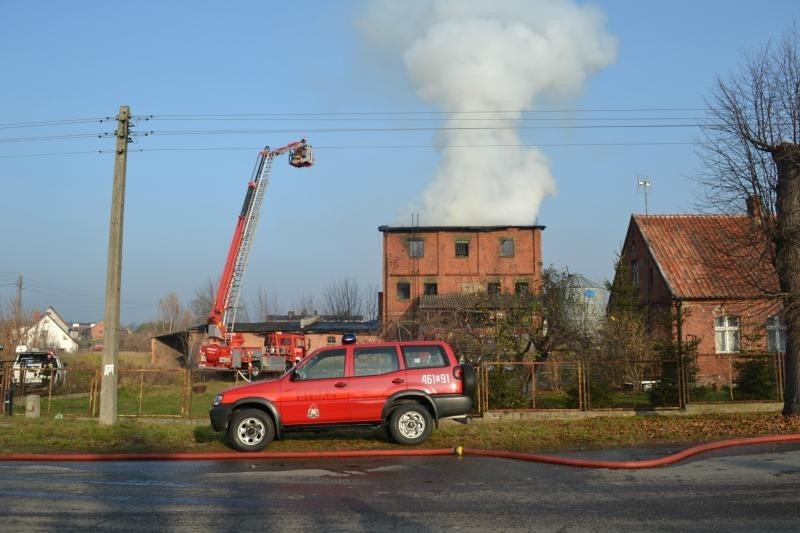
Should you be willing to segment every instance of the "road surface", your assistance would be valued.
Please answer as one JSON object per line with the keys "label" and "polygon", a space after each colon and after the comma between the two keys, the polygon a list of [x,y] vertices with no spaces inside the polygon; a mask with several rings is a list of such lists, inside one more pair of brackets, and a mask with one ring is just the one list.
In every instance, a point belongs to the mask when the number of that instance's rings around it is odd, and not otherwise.
{"label": "road surface", "polygon": [[[689,459],[671,467],[643,470],[586,469],[491,458],[463,456],[304,460],[164,462],[0,462],[0,530],[7,531],[135,530],[180,531],[548,531],[800,531],[800,444],[728,449]],[[640,458],[653,453],[624,450],[580,455],[613,460]]]}

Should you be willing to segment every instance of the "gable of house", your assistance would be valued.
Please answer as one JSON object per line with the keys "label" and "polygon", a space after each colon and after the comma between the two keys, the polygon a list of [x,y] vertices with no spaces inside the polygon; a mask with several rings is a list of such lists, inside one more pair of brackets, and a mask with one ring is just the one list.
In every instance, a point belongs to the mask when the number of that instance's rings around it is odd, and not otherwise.
{"label": "gable of house", "polygon": [[697,383],[724,384],[729,380],[732,361],[740,351],[754,351],[775,350],[779,343],[768,341],[770,334],[768,325],[780,315],[781,307],[777,274],[771,262],[768,244],[750,216],[666,215],[646,216],[632,215],[621,258],[624,265],[629,268],[642,301],[656,313],[661,309],[670,309],[672,318],[672,335],[680,336],[682,341],[697,340]]}
{"label": "gable of house", "polygon": [[641,257],[641,253],[631,253],[630,247],[636,232],[640,235],[648,254],[663,280],[672,299],[688,300],[695,299],[756,299],[778,294],[778,281],[776,272],[770,261],[766,240],[758,238],[758,232],[754,231],[752,218],[745,216],[709,215],[658,215],[652,216],[632,215],[623,255],[631,262],[633,257]]}
{"label": "gable of house", "polygon": [[79,346],[77,342],[69,335],[69,330],[66,324],[52,308],[48,308],[45,314],[40,317],[38,321],[29,328],[25,329],[23,333],[23,338],[26,344],[32,347],[39,348],[56,348],[68,352],[73,352],[77,350]]}
{"label": "gable of house", "polygon": [[57,312],[53,307],[48,307],[46,311],[45,310],[45,315],[49,316],[58,327],[58,328],[69,334],[70,328],[66,322]]}

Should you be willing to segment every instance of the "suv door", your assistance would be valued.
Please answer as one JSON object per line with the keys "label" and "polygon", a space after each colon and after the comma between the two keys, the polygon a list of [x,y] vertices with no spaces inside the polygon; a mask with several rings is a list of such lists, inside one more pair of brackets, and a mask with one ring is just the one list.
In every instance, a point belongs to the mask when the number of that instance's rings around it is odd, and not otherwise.
{"label": "suv door", "polygon": [[349,390],[346,375],[346,347],[318,351],[299,365],[282,383],[281,390],[280,410],[283,424],[287,426],[296,425],[308,425],[347,422],[350,415],[348,404]]}
{"label": "suv door", "polygon": [[350,402],[351,420],[355,422],[376,421],[381,419],[382,410],[388,397],[397,392],[407,389],[405,371],[401,370],[398,353],[396,345],[381,346],[356,346],[352,348],[353,356],[353,373],[350,382]]}

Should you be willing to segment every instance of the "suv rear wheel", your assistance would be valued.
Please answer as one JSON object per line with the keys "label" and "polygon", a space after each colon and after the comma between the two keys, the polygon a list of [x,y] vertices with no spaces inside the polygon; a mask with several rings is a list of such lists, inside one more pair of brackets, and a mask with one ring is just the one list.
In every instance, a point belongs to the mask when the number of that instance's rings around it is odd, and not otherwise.
{"label": "suv rear wheel", "polygon": [[231,446],[240,451],[249,451],[253,452],[262,450],[275,438],[275,427],[271,417],[262,411],[255,409],[246,409],[235,412],[228,428],[228,439]]}
{"label": "suv rear wheel", "polygon": [[389,432],[391,436],[397,443],[405,445],[417,445],[423,443],[430,437],[433,427],[433,420],[428,410],[420,404],[416,403],[400,406],[392,412],[389,421]]}

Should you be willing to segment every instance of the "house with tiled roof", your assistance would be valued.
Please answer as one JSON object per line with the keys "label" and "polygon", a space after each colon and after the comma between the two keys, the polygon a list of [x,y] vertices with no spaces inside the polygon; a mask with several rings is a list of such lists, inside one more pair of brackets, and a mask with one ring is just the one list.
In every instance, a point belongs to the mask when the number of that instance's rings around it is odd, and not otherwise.
{"label": "house with tiled roof", "polygon": [[638,290],[641,302],[647,306],[652,316],[660,311],[671,318],[672,338],[698,342],[696,378],[698,384],[722,384],[730,381],[732,355],[744,352],[782,352],[785,340],[785,330],[780,317],[781,307],[777,274],[771,262],[767,241],[762,237],[757,216],[751,210],[745,215],[633,215],[630,220],[620,259]]}

